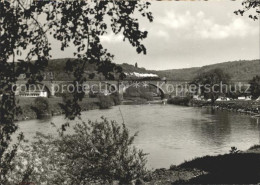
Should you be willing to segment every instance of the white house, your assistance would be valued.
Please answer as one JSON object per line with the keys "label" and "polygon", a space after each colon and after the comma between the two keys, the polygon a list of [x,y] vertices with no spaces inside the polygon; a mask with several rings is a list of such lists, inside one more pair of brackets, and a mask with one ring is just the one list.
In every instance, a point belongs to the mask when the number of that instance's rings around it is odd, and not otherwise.
{"label": "white house", "polygon": [[46,91],[41,91],[39,95],[39,97],[48,97],[48,95]]}
{"label": "white house", "polygon": [[19,96],[24,97],[29,97],[27,98],[32,97],[46,97],[47,98],[48,97],[48,93],[45,91],[37,91],[29,92],[31,91],[27,91],[25,92],[21,92],[20,91]]}
{"label": "white house", "polygon": [[247,101],[252,100],[252,96],[242,96],[237,98],[239,99],[237,100],[246,100]]}
{"label": "white house", "polygon": [[246,100],[246,97],[242,96],[244,97],[238,97],[238,100]]}
{"label": "white house", "polygon": [[202,99],[198,96],[200,95],[193,95],[193,99],[197,100],[201,100]]}
{"label": "white house", "polygon": [[220,97],[215,101],[230,101],[230,98],[226,97]]}

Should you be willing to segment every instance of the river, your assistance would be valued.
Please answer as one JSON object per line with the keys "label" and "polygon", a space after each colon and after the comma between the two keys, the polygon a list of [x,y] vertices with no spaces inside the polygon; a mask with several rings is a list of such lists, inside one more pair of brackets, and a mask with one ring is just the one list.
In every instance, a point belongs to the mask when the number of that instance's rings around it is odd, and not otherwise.
{"label": "river", "polygon": [[[134,145],[138,148],[143,149],[145,153],[149,153],[148,158],[148,163],[147,167],[150,169],[155,168],[169,168],[170,165],[177,165],[187,160],[206,155],[215,155],[228,153],[231,147],[234,146],[241,150],[245,150],[255,144],[259,144],[260,134],[260,120],[246,115],[224,111],[215,111],[205,108],[198,108],[169,105],[156,105],[120,105],[107,110],[93,110],[81,113],[83,120],[100,120],[101,115],[111,120],[115,120],[119,123],[122,123],[122,117],[119,110],[121,110],[125,123],[132,134],[138,131],[139,133],[135,140]],[[57,116],[47,120],[34,120],[19,122],[19,131],[23,131],[27,139],[31,140],[37,131],[45,133],[56,134],[56,130],[49,122],[53,122],[58,126],[65,122],[64,116]]]}

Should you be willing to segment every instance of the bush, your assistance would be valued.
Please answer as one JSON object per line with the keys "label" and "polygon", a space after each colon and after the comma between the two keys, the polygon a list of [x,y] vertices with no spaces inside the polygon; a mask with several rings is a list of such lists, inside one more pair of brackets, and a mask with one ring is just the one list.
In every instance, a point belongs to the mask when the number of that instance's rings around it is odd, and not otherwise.
{"label": "bush", "polygon": [[93,91],[89,91],[89,94],[88,94],[90,98],[96,98],[98,94]]}
{"label": "bush", "polygon": [[176,97],[168,99],[168,104],[181,105],[188,106],[190,101],[190,97]]}
{"label": "bush", "polygon": [[109,96],[100,95],[98,96],[99,102],[99,108],[102,109],[108,109],[112,107],[113,105],[113,101],[111,97]]}
{"label": "bush", "polygon": [[153,97],[151,93],[148,92],[144,92],[140,94],[140,98],[141,98],[145,99],[149,101],[153,101]]}
{"label": "bush", "polygon": [[126,97],[140,97],[140,93],[136,91],[137,92],[133,91],[128,92],[130,91],[126,91],[123,96]]}
{"label": "bush", "polygon": [[46,115],[50,113],[50,109],[49,102],[47,98],[39,97],[37,97],[34,101],[34,105],[33,103],[32,108],[35,112],[37,116],[37,118],[41,118],[44,115]]}
{"label": "bush", "polygon": [[112,99],[114,103],[114,105],[120,105],[121,103],[121,101],[119,93],[112,93],[110,96]]}
{"label": "bush", "polygon": [[247,150],[251,150],[260,149],[260,145],[254,145]]}
{"label": "bush", "polygon": [[228,152],[231,154],[236,154],[242,152],[235,147],[231,147],[230,151]]}
{"label": "bush", "polygon": [[30,182],[45,184],[111,184],[115,181],[119,181],[119,184],[128,184],[133,180],[140,178],[143,178],[146,173],[145,164],[146,166],[146,154],[132,146],[136,134],[130,137],[129,131],[123,123],[121,127],[114,121],[110,121],[102,117],[102,121],[98,122],[91,122],[91,121],[79,123],[75,125],[73,134],[65,134],[55,138],[38,133],[36,141],[32,143],[32,147],[29,147],[17,157],[17,166],[24,166],[12,174],[15,181],[19,181],[20,174],[28,173],[28,169],[30,169]]}
{"label": "bush", "polygon": [[143,87],[139,87],[137,88],[133,86],[132,86],[128,88],[127,88],[124,94],[124,97],[131,97],[129,98],[133,97],[140,98],[150,101],[153,101],[154,100],[153,96],[153,92],[156,92],[156,88],[154,91],[152,91],[153,89]]}
{"label": "bush", "polygon": [[63,94],[65,93],[57,92],[55,93],[55,97],[63,97]]}

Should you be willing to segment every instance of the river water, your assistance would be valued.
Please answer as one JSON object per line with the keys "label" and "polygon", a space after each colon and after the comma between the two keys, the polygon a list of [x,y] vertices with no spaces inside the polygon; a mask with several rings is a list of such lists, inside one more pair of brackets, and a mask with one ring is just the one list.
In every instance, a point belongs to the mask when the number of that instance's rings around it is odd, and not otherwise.
{"label": "river water", "polygon": [[[139,133],[134,143],[137,148],[143,149],[145,153],[149,153],[148,158],[148,168],[169,168],[170,165],[177,165],[187,160],[206,155],[215,155],[228,153],[231,147],[234,146],[241,150],[246,150],[251,146],[260,142],[260,120],[246,115],[224,111],[214,111],[210,109],[186,107],[170,105],[120,105],[107,110],[93,110],[82,113],[82,120],[100,120],[101,115],[111,120],[115,120],[120,124],[124,118],[125,123],[132,134],[138,131]],[[47,120],[34,120],[19,122],[20,131],[24,132],[27,139],[31,140],[37,131],[45,133],[56,134],[56,129],[49,123],[52,122],[58,126],[65,122],[64,116],[57,116]]]}

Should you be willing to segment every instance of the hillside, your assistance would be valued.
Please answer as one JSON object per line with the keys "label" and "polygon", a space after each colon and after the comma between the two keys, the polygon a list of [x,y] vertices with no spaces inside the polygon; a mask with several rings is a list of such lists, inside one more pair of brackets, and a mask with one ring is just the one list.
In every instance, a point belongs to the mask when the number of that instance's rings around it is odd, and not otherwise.
{"label": "hillside", "polygon": [[228,62],[217,64],[211,65],[202,67],[199,72],[203,72],[211,69],[218,68],[222,69],[223,71],[231,75],[232,80],[239,81],[243,81],[243,80],[247,81],[253,78],[254,76],[259,75],[260,75],[260,60],[253,60],[251,61],[242,60],[233,62]]}
{"label": "hillside", "polygon": [[[124,72],[131,73],[131,72],[144,73],[151,73],[159,75],[160,78],[165,77],[169,80],[173,80],[188,81],[192,80],[197,74],[208,71],[212,69],[219,68],[230,75],[233,81],[247,81],[251,79],[256,75],[260,75],[260,60],[241,60],[239,61],[234,61],[209,65],[201,67],[188,68],[180,69],[162,70],[158,71],[154,70],[147,70],[144,68],[137,68],[132,65],[124,63],[120,65],[123,68]],[[49,61],[49,67],[45,70],[54,72],[55,80],[71,80],[72,76],[65,73],[64,68],[68,59],[54,59]],[[85,70],[89,72],[93,72],[96,68],[95,64],[88,64]],[[102,78],[101,75],[96,75],[95,79],[99,79]]]}
{"label": "hillside", "polygon": [[[48,62],[48,65],[46,69],[47,72],[52,72],[54,75],[54,79],[57,80],[72,80],[73,78],[73,74],[69,74],[65,72],[66,62],[69,60],[76,60],[72,58],[64,58],[62,59],[53,59]],[[88,71],[90,73],[96,71],[96,67],[97,68],[95,64],[90,64],[88,63],[85,68],[85,71]],[[95,79],[98,79],[99,76],[97,75],[96,74]]]}
{"label": "hillside", "polygon": [[221,63],[200,67],[188,68],[180,69],[162,70],[158,71],[152,70],[146,70],[143,68],[138,68],[137,70],[134,66],[127,64],[123,64],[122,66],[125,71],[129,71],[132,72],[136,70],[136,72],[150,73],[154,73],[159,75],[161,77],[165,77],[170,80],[191,81],[197,74],[208,71],[212,69],[219,68],[230,75],[232,80],[235,81],[247,81],[251,79],[255,76],[260,74],[260,60],[239,60],[241,61],[236,61]]}

